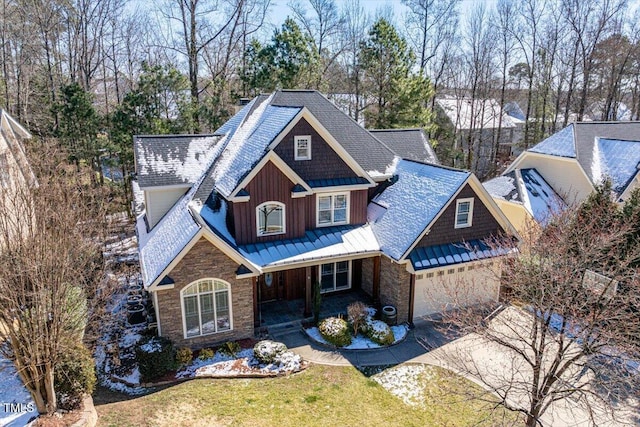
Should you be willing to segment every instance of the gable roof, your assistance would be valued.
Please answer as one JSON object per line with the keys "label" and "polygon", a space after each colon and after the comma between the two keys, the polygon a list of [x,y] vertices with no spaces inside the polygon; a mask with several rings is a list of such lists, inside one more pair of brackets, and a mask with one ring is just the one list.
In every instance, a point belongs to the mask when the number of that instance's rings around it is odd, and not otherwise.
{"label": "gable roof", "polygon": [[275,93],[271,104],[275,106],[291,106],[306,107],[309,111],[341,145],[365,171],[384,171],[394,158],[394,152],[365,129],[358,124],[319,92],[308,90],[282,90]]}
{"label": "gable roof", "polygon": [[[0,152],[4,151],[2,146],[6,146],[6,153],[11,155],[13,164],[17,165],[17,170],[13,165],[11,173],[18,173],[24,181],[29,185],[37,185],[37,181],[26,156],[25,149],[23,145],[23,140],[31,138],[31,134],[11,116],[4,110],[4,109],[0,109]],[[5,167],[9,167],[10,163],[6,163]]]}
{"label": "gable roof", "polygon": [[369,215],[373,219],[372,228],[379,243],[381,251],[395,260],[400,260],[421,234],[440,212],[458,192],[471,175],[471,172],[405,160],[399,160],[395,172],[397,176],[396,181],[373,199],[370,206]]}
{"label": "gable roof", "polygon": [[633,168],[637,167],[640,161],[640,154],[638,146],[640,145],[640,121],[630,122],[575,122],[526,151],[541,154],[576,159],[593,185],[598,185],[606,175],[610,176],[614,182],[614,190],[620,195],[633,178]]}
{"label": "gable roof", "polygon": [[382,129],[370,130],[368,131],[381,141],[392,150],[398,156],[405,159],[435,164],[439,164],[437,157],[429,142],[428,138],[423,129],[419,128],[413,129]]}
{"label": "gable roof", "polygon": [[436,102],[444,112],[454,126],[457,130],[480,129],[497,129],[499,125],[503,128],[516,128],[516,123],[502,109],[499,103],[494,99],[474,99],[462,97],[460,98],[437,98]]}
{"label": "gable roof", "polygon": [[483,183],[483,186],[492,197],[514,203],[521,204],[538,223],[545,224],[551,217],[567,207],[566,203],[562,199],[544,179],[536,169],[516,169]]}

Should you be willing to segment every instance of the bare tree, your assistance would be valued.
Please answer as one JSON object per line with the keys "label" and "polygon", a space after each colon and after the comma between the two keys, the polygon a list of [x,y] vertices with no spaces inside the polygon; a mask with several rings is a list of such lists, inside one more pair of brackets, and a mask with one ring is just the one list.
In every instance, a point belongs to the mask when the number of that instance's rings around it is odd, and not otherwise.
{"label": "bare tree", "polygon": [[637,272],[638,249],[636,245],[628,245],[629,237],[637,234],[638,203],[625,208],[626,214],[622,214],[609,197],[609,190],[605,187],[580,207],[568,210],[552,219],[544,229],[535,228],[524,234],[519,255],[505,259],[495,270],[503,279],[505,309],[486,317],[488,312],[474,308],[449,313],[444,319],[471,333],[441,356],[450,367],[477,379],[509,408],[525,414],[527,426],[558,425],[568,422],[602,425],[607,420],[615,419],[620,422],[629,416],[638,418],[639,414],[633,402],[640,384],[637,366],[640,355],[640,318],[636,315],[640,305],[640,282]]}
{"label": "bare tree", "polygon": [[[88,186],[74,186],[68,176],[71,171],[58,153],[49,150],[43,145],[38,148],[38,159],[34,164],[39,181],[37,186],[11,180],[11,185],[0,186],[0,301],[0,341],[5,343],[0,350],[5,357],[13,361],[20,377],[32,396],[40,414],[55,412],[58,406],[54,384],[54,369],[62,354],[81,340],[90,312],[86,298],[96,298],[102,275],[100,243],[102,235],[101,219],[104,215],[102,197]],[[101,306],[95,300],[92,306]]]}

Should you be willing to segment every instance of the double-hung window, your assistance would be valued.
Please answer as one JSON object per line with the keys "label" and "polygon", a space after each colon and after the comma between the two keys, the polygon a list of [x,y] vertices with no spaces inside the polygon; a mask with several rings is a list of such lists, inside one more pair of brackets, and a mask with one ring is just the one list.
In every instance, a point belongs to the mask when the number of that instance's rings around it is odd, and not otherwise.
{"label": "double-hung window", "polygon": [[458,199],[456,205],[455,228],[464,228],[472,226],[473,208],[473,198],[467,198],[463,199]]}
{"label": "double-hung window", "polygon": [[321,288],[321,293],[336,291],[344,289],[349,289],[351,286],[351,261],[344,261],[340,262],[323,264],[319,268]]}
{"label": "double-hung window", "polygon": [[317,227],[341,224],[349,224],[349,193],[338,193],[336,194],[317,194]]}
{"label": "double-hung window", "polygon": [[294,158],[296,160],[311,160],[311,135],[307,135],[303,136],[294,136],[294,151],[295,149]]}
{"label": "double-hung window", "polygon": [[257,235],[261,236],[285,233],[285,205],[279,202],[267,202],[258,206],[256,210]]}
{"label": "double-hung window", "polygon": [[181,293],[183,309],[184,327],[184,336],[188,338],[211,334],[232,329],[231,321],[230,300],[230,287],[227,282],[217,279],[204,279],[193,283],[182,290]]}

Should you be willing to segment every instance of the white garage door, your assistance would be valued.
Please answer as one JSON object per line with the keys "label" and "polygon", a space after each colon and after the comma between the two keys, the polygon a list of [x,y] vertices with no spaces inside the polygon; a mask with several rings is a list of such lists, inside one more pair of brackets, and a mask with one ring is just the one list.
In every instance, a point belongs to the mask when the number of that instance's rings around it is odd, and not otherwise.
{"label": "white garage door", "polygon": [[494,266],[484,266],[480,264],[473,265],[455,265],[448,268],[429,270],[416,274],[414,305],[414,317],[425,316],[463,306],[467,306],[497,300],[499,296],[499,288],[500,284],[499,275]]}

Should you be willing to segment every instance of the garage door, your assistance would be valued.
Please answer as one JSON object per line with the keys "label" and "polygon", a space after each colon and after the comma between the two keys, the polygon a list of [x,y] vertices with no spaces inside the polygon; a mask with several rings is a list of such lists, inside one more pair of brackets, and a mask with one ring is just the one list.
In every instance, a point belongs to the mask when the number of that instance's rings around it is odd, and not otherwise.
{"label": "garage door", "polygon": [[430,315],[458,307],[493,301],[497,301],[499,294],[499,274],[492,265],[475,264],[475,265],[462,265],[452,266],[448,268],[429,270],[416,275],[414,302],[414,316],[417,317]]}

